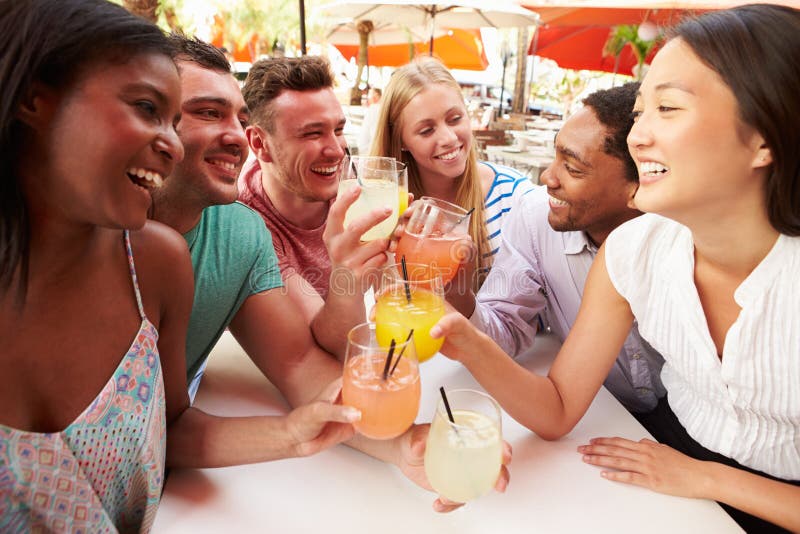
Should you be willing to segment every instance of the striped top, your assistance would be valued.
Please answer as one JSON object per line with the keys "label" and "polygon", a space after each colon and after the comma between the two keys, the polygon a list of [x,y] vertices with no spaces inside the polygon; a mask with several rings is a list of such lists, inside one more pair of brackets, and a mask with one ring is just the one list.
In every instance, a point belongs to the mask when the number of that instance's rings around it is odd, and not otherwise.
{"label": "striped top", "polygon": [[606,242],[606,262],[610,278],[616,289],[630,304],[641,334],[665,359],[662,375],[670,406],[691,437],[705,447],[735,460],[743,465],[783,479],[800,480],[800,323],[797,318],[800,297],[800,238],[780,235],[769,253],[734,292],[734,299],[742,310],[727,334],[721,361],[711,337],[694,281],[694,249],[692,236],[688,228],[657,215],[648,214],[627,222],[611,233]]}
{"label": "striped top", "polygon": [[[485,216],[489,250],[484,256],[484,265],[488,258],[495,256],[500,248],[502,226],[506,219],[505,215],[511,210],[512,206],[521,195],[534,188],[532,182],[526,177],[514,169],[503,165],[482,161],[481,163],[491,168],[494,173],[494,178],[484,200]],[[488,267],[484,270],[489,271]]]}

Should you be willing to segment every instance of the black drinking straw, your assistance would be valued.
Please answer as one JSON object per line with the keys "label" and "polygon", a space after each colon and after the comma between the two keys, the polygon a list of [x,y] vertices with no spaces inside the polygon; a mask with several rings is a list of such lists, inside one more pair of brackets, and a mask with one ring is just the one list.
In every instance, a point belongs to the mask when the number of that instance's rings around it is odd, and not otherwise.
{"label": "black drinking straw", "polygon": [[390,365],[391,363],[396,344],[395,340],[392,338],[389,350],[387,356],[382,376],[384,381],[388,379]]}
{"label": "black drinking straw", "polygon": [[466,214],[456,221],[453,225],[448,231],[448,232],[453,230],[454,229],[462,222],[474,212],[475,208],[474,206],[473,208],[469,209]]}
{"label": "black drinking straw", "polygon": [[402,270],[404,285],[405,293],[408,304],[411,302],[411,295],[408,280],[407,266],[404,254],[401,258],[401,262]]}
{"label": "black drinking straw", "polygon": [[349,146],[345,147],[345,151],[347,163],[348,167],[352,167],[353,171],[353,175],[354,175],[359,186],[363,186],[362,180],[358,174],[357,169],[355,165],[352,161],[352,158]]}
{"label": "black drinking straw", "polygon": [[407,337],[404,345],[400,351],[397,358],[390,371],[388,376],[391,376],[396,368],[405,350],[408,345],[408,343],[411,339],[414,331],[414,329],[411,329]]}
{"label": "black drinking straw", "polygon": [[456,226],[466,219],[468,217],[474,212],[475,208],[476,207],[472,207],[472,208],[468,210],[466,214],[460,219],[458,221],[456,224]]}
{"label": "black drinking straw", "polygon": [[455,423],[453,415],[444,389],[441,385],[440,387],[440,391],[448,417],[451,423]]}

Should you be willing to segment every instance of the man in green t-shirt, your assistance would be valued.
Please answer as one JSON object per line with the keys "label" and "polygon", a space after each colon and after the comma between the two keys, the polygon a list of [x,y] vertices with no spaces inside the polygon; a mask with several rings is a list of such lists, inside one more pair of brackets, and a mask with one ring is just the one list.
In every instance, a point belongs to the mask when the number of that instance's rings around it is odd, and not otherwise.
{"label": "man in green t-shirt", "polygon": [[[191,315],[187,343],[187,379],[196,388],[204,362],[226,326],[257,366],[282,393],[298,413],[309,402],[326,402],[332,391],[327,385],[342,374],[341,363],[317,346],[298,307],[280,287],[281,279],[270,236],[260,216],[235,200],[237,196],[236,180],[248,153],[244,129],[249,118],[240,90],[223,55],[215,48],[199,41],[175,36],[174,41],[179,51],[176,61],[181,72],[182,106],[177,130],[185,149],[185,157],[161,189],[154,193],[153,217],[185,235],[195,271],[195,300]],[[275,430],[267,424],[275,417],[228,418],[229,424],[213,446],[225,451],[224,463],[231,464],[263,461]],[[428,426],[415,426],[396,440],[376,441],[357,436],[349,440],[350,445],[370,455],[395,464],[414,482],[427,487],[423,465],[424,444]],[[307,432],[305,442],[295,444],[286,456],[311,454],[342,439],[343,432],[330,432],[344,425],[329,425],[329,429],[314,436]],[[457,506],[439,499],[435,505],[438,510],[447,511]],[[506,470],[497,487],[505,488],[507,474]]]}

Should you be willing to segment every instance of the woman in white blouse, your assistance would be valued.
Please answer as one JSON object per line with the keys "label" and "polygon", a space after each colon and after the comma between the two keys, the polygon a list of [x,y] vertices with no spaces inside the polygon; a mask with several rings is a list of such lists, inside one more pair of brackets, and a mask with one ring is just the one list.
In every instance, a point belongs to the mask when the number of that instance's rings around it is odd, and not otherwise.
{"label": "woman in white blouse", "polygon": [[680,25],[656,57],[642,85],[634,110],[636,122],[627,140],[641,176],[635,206],[648,214],[622,225],[608,237],[591,270],[577,321],[546,378],[525,371],[458,313],[446,316],[431,334],[447,336],[442,352],[463,363],[514,418],[546,439],[555,439],[569,432],[590,405],[635,318],[642,335],[666,358],[662,376],[668,395],[654,414],[661,443],[601,437],[578,449],[585,462],[607,468],[600,473],[609,480],[644,486],[663,493],[718,500],[747,531],[800,530],[800,276],[800,11],[787,7],[757,5],[710,13]]}

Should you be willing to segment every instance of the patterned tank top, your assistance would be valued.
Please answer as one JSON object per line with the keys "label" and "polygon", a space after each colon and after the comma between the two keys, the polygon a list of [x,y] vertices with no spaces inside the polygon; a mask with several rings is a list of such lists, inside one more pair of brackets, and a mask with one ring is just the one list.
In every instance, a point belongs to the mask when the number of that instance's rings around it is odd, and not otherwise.
{"label": "patterned tank top", "polygon": [[165,402],[163,382],[157,346],[158,332],[144,313],[136,275],[128,230],[124,237],[137,304],[142,321],[130,347],[112,376],[95,400],[62,432],[40,433],[17,430],[0,424],[0,532],[148,532],[153,522],[162,487],[165,459]]}

